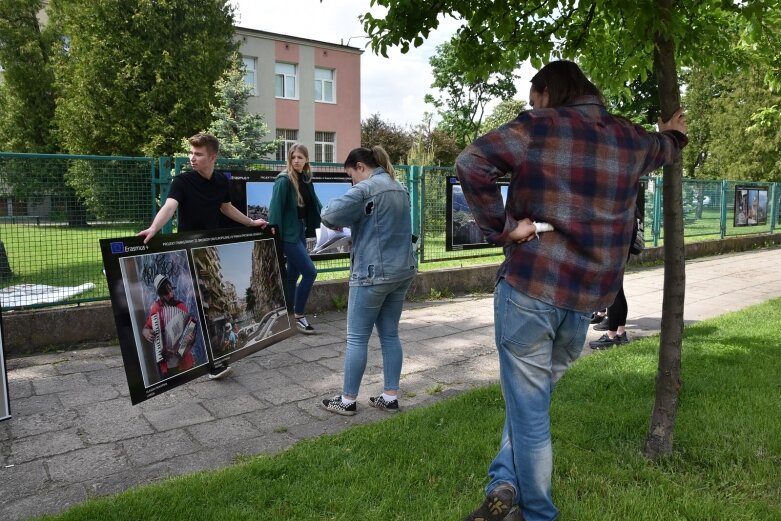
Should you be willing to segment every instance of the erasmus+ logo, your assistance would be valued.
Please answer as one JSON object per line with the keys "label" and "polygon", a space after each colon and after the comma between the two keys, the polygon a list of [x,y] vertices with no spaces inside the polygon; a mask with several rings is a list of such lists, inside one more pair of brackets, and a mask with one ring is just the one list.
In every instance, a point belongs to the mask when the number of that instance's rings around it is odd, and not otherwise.
{"label": "erasmus+ logo", "polygon": [[146,245],[134,246],[125,246],[123,242],[111,242],[110,244],[111,254],[120,254],[128,252],[148,250],[146,249],[150,248]]}

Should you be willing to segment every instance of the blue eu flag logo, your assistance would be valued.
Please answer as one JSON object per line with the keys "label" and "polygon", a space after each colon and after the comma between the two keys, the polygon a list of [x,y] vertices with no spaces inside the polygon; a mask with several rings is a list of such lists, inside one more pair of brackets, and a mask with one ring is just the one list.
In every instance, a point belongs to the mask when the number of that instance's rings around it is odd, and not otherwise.
{"label": "blue eu flag logo", "polygon": [[124,253],[124,243],[122,242],[112,242],[111,244],[110,242],[111,253],[114,254],[119,254]]}

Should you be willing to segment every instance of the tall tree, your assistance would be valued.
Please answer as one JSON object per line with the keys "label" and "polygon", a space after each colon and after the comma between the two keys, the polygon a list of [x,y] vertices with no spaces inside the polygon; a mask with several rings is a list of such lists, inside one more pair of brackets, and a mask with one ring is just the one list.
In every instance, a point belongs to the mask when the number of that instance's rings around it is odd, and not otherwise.
{"label": "tall tree", "polygon": [[[378,4],[388,8],[381,18],[368,13],[361,16],[374,51],[386,55],[388,47],[398,45],[406,53],[411,45],[420,46],[443,14],[464,21],[456,35],[460,45],[454,46],[455,59],[468,78],[477,79],[494,70],[513,69],[528,58],[538,68],[553,56],[578,60],[603,89],[618,89],[637,78],[644,80],[652,73],[657,77],[661,118],[668,120],[681,104],[677,77],[678,67],[695,64],[733,66],[724,59],[731,57],[726,50],[734,46],[739,36],[757,46],[766,58],[779,64],[777,23],[781,20],[781,1],[765,0],[726,2],[718,0],[645,0],[634,2],[611,0],[543,0],[531,3],[488,0],[454,0],[432,4],[423,0],[372,0],[371,5]],[[671,453],[679,389],[682,385],[680,376],[685,278],[683,231],[681,166],[680,162],[664,169],[665,276],[659,363],[656,382],[656,398],[646,439],[645,453],[650,459]]]}
{"label": "tall tree", "polygon": [[684,161],[687,173],[693,177],[708,179],[722,178],[755,181],[781,181],[781,160],[778,155],[781,148],[781,134],[778,130],[781,125],[781,93],[768,87],[766,80],[768,73],[767,68],[747,60],[743,66],[718,77],[711,72],[696,67],[686,76],[689,78],[685,100],[693,119],[691,127],[692,138],[691,149],[686,151]]}
{"label": "tall tree", "polygon": [[[211,106],[212,114],[212,121],[207,131],[217,137],[220,141],[220,157],[236,159],[261,159],[276,150],[277,141],[264,142],[263,138],[269,133],[269,129],[262,114],[249,114],[246,109],[247,101],[252,94],[252,87],[244,81],[245,69],[238,54],[233,57],[232,66],[216,81],[217,101]],[[186,150],[190,151],[188,143]]]}
{"label": "tall tree", "polygon": [[382,120],[380,114],[376,113],[361,122],[361,146],[369,148],[376,145],[380,145],[385,149],[393,163],[398,164],[406,164],[409,150],[412,145],[412,137],[409,131],[393,123]]}
{"label": "tall tree", "polygon": [[517,117],[519,113],[526,109],[527,103],[525,100],[513,99],[502,100],[493,110],[489,116],[482,122],[480,133],[484,134],[491,130],[495,129],[506,123],[511,121]]}
{"label": "tall tree", "polygon": [[442,120],[438,128],[455,137],[458,146],[462,148],[478,137],[486,106],[491,101],[498,98],[503,99],[512,98],[516,92],[514,81],[516,77],[513,72],[513,68],[504,68],[495,72],[474,75],[468,74],[460,65],[457,54],[458,38],[437,46],[436,52],[429,60],[434,78],[432,86],[440,91],[438,98],[430,94],[425,95],[425,101],[437,108]]}
{"label": "tall tree", "polygon": [[0,65],[3,69],[0,89],[0,151],[51,153],[58,151],[52,128],[52,123],[55,107],[54,76],[50,61],[51,45],[54,35],[53,31],[41,27],[36,14],[42,9],[42,0],[0,0]]}
{"label": "tall tree", "polygon": [[48,22],[66,37],[58,55],[55,83],[58,91],[56,119],[63,147],[67,152],[112,155],[170,155],[179,149],[181,135],[191,135],[210,123],[210,105],[215,103],[215,82],[229,65],[237,44],[233,40],[233,9],[227,0],[166,0],[135,2],[119,2],[112,0],[50,0]]}

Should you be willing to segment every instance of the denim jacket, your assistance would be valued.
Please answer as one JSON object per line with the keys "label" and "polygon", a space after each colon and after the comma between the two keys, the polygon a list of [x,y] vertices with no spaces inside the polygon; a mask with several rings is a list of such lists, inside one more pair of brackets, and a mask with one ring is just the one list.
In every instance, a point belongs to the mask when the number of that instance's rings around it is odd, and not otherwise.
{"label": "denim jacket", "polygon": [[350,227],[352,239],[350,286],[364,286],[396,282],[413,277],[416,271],[412,239],[409,195],[405,187],[395,180],[382,168],[376,168],[369,178],[353,186],[343,195],[330,201],[321,213],[322,223],[329,228]]}

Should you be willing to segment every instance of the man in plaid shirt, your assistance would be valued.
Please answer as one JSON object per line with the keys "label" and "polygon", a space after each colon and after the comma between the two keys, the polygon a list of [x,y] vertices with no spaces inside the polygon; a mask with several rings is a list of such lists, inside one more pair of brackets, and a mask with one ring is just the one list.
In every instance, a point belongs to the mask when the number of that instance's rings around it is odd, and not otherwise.
{"label": "man in plaid shirt", "polygon": [[[499,452],[491,464],[485,502],[465,520],[554,520],[559,516],[551,495],[552,456],[549,409],[552,387],[582,351],[592,311],[610,306],[621,284],[632,233],[634,209],[640,177],[679,158],[682,147],[687,144],[685,119],[680,108],[668,122],[659,122],[659,132],[649,132],[623,118],[610,115],[605,108],[599,90],[584,75],[575,63],[555,60],[541,69],[531,81],[530,100],[532,110],[522,112],[515,120],[477,139],[459,155],[455,168],[474,218],[490,243],[504,246],[505,260],[499,269],[495,297],[495,334],[500,363],[500,379],[506,406],[506,420]],[[496,180],[508,173],[511,177],[505,206]],[[534,222],[548,222],[555,230],[536,235]]]}

